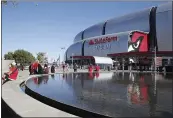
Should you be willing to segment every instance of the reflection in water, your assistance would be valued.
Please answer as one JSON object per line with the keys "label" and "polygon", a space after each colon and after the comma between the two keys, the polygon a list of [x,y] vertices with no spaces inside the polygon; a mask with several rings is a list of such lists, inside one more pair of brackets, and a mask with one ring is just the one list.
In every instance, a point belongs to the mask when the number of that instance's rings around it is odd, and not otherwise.
{"label": "reflection in water", "polygon": [[44,76],[43,78],[44,84],[47,84],[49,77],[48,76]]}
{"label": "reflection in water", "polygon": [[38,85],[38,77],[33,77],[32,79],[35,84]]}
{"label": "reflection in water", "polygon": [[[45,96],[70,105],[74,105],[77,107],[87,110],[99,113],[103,115],[108,115],[113,117],[120,116],[124,117],[129,116],[133,117],[134,116],[140,117],[141,116],[159,116],[157,113],[164,110],[164,113],[170,113],[171,115],[172,110],[172,106],[169,105],[172,103],[172,80],[166,78],[161,74],[157,74],[157,75],[149,73],[115,73],[108,73],[68,73],[70,74],[65,73],[57,75],[46,76],[37,78],[32,78],[33,84],[26,84],[30,89],[34,88],[34,91],[44,95]],[[32,87],[36,84],[36,85],[43,84],[43,85],[36,88]],[[48,84],[45,87],[44,84]],[[49,88],[49,91],[45,90]]]}
{"label": "reflection in water", "polygon": [[153,77],[149,79],[151,79],[150,84],[147,84],[146,81],[147,79],[144,78],[144,75],[140,74],[139,76],[139,80],[136,80],[135,82],[134,74],[131,73],[130,75],[132,82],[133,83],[129,84],[127,88],[128,88],[127,94],[128,100],[130,104],[149,104],[150,108],[149,110],[150,116],[154,116],[156,110],[157,98],[157,89],[158,88],[154,89],[156,85],[155,81],[152,81],[156,79]]}
{"label": "reflection in water", "polygon": [[63,72],[62,78],[65,78],[65,74]]}
{"label": "reflection in water", "polygon": [[90,72],[88,74],[88,78],[90,79],[94,79],[94,73]]}
{"label": "reflection in water", "polygon": [[42,77],[36,77],[32,78],[32,79],[34,83],[35,84],[39,86],[39,85],[43,83],[43,84],[47,84],[49,77],[48,76],[44,76]]}
{"label": "reflection in water", "polygon": [[127,91],[128,95],[127,96],[130,104],[146,104],[148,101],[148,87],[144,80],[144,76],[140,76],[140,77],[138,82],[134,81],[134,77],[135,76],[131,75],[132,79],[131,77],[132,83],[128,85],[127,90],[128,88],[128,93]]}
{"label": "reflection in water", "polygon": [[52,77],[50,78],[55,79],[55,75],[54,74],[50,76]]}

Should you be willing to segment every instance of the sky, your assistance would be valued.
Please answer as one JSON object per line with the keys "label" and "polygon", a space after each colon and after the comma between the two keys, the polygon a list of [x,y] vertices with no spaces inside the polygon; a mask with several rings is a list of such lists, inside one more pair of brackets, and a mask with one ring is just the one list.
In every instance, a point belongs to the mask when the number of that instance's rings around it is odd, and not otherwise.
{"label": "sky", "polygon": [[53,58],[57,59],[60,54],[61,60],[63,59],[65,50],[61,50],[62,47],[68,48],[73,42],[74,37],[81,31],[93,25],[106,20],[123,15],[137,11],[164,3],[165,2],[119,2],[113,1],[115,2],[19,2],[15,7],[11,4],[6,6],[2,6],[2,55],[10,51],[14,51],[18,49],[23,49],[33,53],[34,57],[39,52],[47,52],[49,59]]}

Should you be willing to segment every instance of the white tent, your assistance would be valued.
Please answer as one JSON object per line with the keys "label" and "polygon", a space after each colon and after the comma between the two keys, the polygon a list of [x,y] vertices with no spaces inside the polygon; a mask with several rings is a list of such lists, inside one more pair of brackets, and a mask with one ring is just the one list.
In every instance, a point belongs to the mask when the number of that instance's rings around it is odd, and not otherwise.
{"label": "white tent", "polygon": [[107,57],[103,57],[93,56],[95,60],[95,63],[98,64],[108,64],[113,65],[113,60],[111,58]]}

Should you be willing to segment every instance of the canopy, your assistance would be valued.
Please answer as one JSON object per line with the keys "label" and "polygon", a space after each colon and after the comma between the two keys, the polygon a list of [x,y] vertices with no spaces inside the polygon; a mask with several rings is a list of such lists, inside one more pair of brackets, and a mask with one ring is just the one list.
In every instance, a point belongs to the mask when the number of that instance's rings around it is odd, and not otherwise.
{"label": "canopy", "polygon": [[113,60],[111,58],[107,57],[103,57],[93,56],[95,60],[95,63],[98,64],[111,64],[112,65],[113,64]]}
{"label": "canopy", "polygon": [[110,57],[106,57],[92,56],[73,56],[73,58],[80,59],[94,59],[96,64],[109,64],[113,65],[113,61]]}

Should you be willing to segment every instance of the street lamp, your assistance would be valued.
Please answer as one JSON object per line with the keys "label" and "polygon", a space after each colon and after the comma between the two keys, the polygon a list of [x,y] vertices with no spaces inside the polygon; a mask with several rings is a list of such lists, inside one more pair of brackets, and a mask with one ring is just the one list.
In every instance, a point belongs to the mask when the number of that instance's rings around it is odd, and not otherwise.
{"label": "street lamp", "polygon": [[73,57],[74,53],[72,53],[72,70],[73,68]]}
{"label": "street lamp", "polygon": [[[59,49],[64,50],[65,50],[65,47],[62,47]],[[60,59],[60,54],[59,56],[59,66],[61,62]]]}

